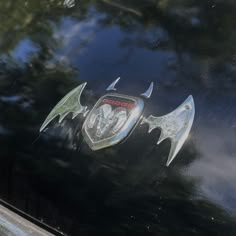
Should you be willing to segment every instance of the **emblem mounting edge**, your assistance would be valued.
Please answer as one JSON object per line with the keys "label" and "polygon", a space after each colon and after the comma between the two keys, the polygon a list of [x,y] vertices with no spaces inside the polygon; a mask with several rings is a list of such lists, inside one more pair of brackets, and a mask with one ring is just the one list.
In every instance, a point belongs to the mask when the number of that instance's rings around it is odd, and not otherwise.
{"label": "emblem mounting edge", "polygon": [[[109,93],[100,98],[89,113],[83,125],[82,129],[82,133],[85,140],[89,146],[93,151],[98,150],[115,145],[119,143],[124,140],[133,129],[141,117],[144,107],[144,102],[141,98],[114,93]],[[112,103],[123,104],[130,104],[126,102],[119,102],[120,99],[124,101],[129,101],[133,102],[134,106],[130,109],[128,116],[127,114],[127,119],[124,123],[122,127],[115,133],[109,132],[112,134],[107,136],[103,138],[95,140],[92,136],[88,126],[89,121],[94,113],[95,112],[102,106],[104,100],[107,100],[107,98],[111,99],[109,100],[107,101],[115,101]],[[98,113],[97,119],[97,123],[101,123],[96,127],[98,129],[102,122],[106,122],[105,126],[110,121],[105,118],[107,117],[100,117]],[[119,105],[113,111],[120,108]],[[112,128],[112,124],[110,128],[111,130]],[[111,119],[114,117],[110,117]],[[114,100],[110,100],[113,99],[116,99]]]}

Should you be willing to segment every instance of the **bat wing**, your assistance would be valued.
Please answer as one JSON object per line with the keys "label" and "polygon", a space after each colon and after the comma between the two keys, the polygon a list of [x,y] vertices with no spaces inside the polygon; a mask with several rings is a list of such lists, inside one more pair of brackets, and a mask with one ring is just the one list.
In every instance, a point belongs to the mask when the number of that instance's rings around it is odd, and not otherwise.
{"label": "bat wing", "polygon": [[60,124],[64,118],[71,112],[73,113],[72,119],[73,118],[82,113],[83,114],[87,111],[87,107],[82,106],[80,102],[80,98],[83,91],[86,85],[86,83],[83,83],[74,89],[61,99],[58,104],[54,107],[45,120],[40,129],[40,132],[42,132],[45,128],[53,119],[59,115],[60,116],[59,121]]}
{"label": "bat wing", "polygon": [[180,150],[187,138],[191,129],[193,123],[195,112],[195,107],[193,97],[190,95],[179,107],[172,112],[164,116],[158,117],[152,116],[152,115],[147,118],[143,118],[142,123],[143,124],[147,123],[149,126],[149,134],[153,130],[157,128],[161,128],[161,134],[157,144],[160,144],[164,140],[168,138],[171,140],[171,147],[167,162],[167,167],[171,163],[177,154]]}

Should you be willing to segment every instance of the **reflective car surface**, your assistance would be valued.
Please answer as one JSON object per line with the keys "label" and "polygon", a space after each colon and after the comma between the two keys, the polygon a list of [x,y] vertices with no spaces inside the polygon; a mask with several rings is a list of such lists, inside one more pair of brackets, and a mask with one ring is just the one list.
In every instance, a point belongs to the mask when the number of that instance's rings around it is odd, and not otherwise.
{"label": "reflective car surface", "polygon": [[[43,1],[27,0],[0,0],[0,7],[0,161],[0,198],[4,201],[29,215],[42,225],[47,225],[55,229],[55,234],[82,235],[236,235],[236,84],[236,2],[229,0],[180,0],[92,0],[65,1],[59,0]],[[160,131],[156,129],[148,135],[148,125],[138,126],[125,141],[112,147],[96,151],[91,150],[81,134],[81,127],[85,118],[79,116],[72,120],[69,115],[60,125],[56,119],[48,126],[46,132],[40,133],[39,129],[48,114],[59,100],[75,87],[86,81],[87,85],[80,102],[91,109],[98,99],[106,94],[106,87],[119,76],[121,77],[117,89],[118,93],[136,97],[145,92],[153,80],[154,88],[151,98],[146,100],[144,114],[149,115],[161,116],[175,110],[191,93],[195,102],[195,118],[189,137],[170,166],[165,167],[171,143],[167,140],[156,146]]]}

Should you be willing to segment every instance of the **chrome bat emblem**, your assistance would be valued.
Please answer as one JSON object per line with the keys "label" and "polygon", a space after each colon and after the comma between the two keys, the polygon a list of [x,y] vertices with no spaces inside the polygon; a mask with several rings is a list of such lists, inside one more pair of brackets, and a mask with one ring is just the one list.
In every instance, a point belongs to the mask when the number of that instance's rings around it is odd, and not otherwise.
{"label": "chrome bat emblem", "polygon": [[[156,117],[151,115],[148,117],[143,117],[144,105],[144,101],[142,98],[113,93],[109,93],[100,98],[90,112],[86,106],[82,106],[80,102],[81,95],[87,83],[83,83],[70,92],[55,106],[46,119],[40,129],[41,133],[46,127],[55,117],[59,116],[59,123],[70,113],[72,113],[72,119],[81,114],[86,118],[83,124],[82,131],[83,136],[90,148],[94,151],[109,147],[117,144],[124,140],[132,131],[136,126],[136,124],[140,121],[141,125],[148,124],[149,128],[148,133],[157,128],[161,128],[161,134],[157,143],[158,145],[164,140],[168,138],[171,140],[171,148],[167,162],[167,167],[171,163],[178,153],[189,135],[193,122],[195,113],[195,109],[193,97],[191,95],[174,111],[164,116]],[[145,98],[150,98],[153,91],[154,84],[152,82],[147,90],[147,91],[140,95]],[[120,77],[108,86],[107,91],[116,91],[115,85],[120,81]]]}

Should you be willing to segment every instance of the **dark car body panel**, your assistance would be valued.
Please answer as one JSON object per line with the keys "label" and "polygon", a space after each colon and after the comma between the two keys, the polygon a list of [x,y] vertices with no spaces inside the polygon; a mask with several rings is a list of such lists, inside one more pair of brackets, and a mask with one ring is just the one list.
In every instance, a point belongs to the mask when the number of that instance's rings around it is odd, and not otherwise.
{"label": "dark car body panel", "polygon": [[[37,219],[68,235],[236,235],[236,107],[236,50],[235,17],[236,3],[232,1],[166,1],[162,0],[120,1],[107,0],[101,1],[76,1],[74,7],[69,8],[63,5],[63,1],[29,1],[9,0],[0,2],[1,21],[0,34],[0,182],[0,198]],[[78,116],[75,120],[71,120],[69,115],[61,125],[55,121],[50,124],[47,131],[40,134],[39,129],[47,115],[58,101],[72,89],[83,82],[88,81],[80,102],[91,109],[98,99],[106,93],[106,87],[119,76],[122,76],[115,92],[137,97],[146,90],[152,81],[156,84],[151,98],[146,100],[144,115],[160,116],[171,112],[183,102],[191,93],[194,97],[196,113],[190,136],[177,156],[170,166],[165,167],[171,143],[167,140],[156,146],[160,133],[158,129],[149,134],[147,125],[138,126],[123,143],[103,150],[92,151],[80,135],[84,117]]]}

